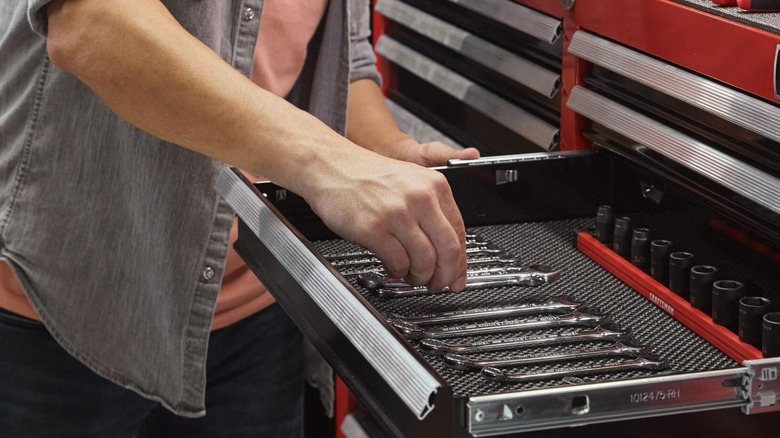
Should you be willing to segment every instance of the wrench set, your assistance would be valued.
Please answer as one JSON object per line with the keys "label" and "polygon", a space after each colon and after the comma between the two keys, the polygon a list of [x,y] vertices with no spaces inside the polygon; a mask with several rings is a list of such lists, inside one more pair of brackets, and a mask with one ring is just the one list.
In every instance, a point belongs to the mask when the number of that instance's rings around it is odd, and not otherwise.
{"label": "wrench set", "polygon": [[[488,381],[500,383],[520,383],[630,370],[658,371],[668,369],[669,363],[651,354],[652,346],[637,344],[631,331],[611,322],[613,316],[567,295],[559,295],[536,301],[525,300],[500,306],[459,308],[455,310],[408,315],[391,312],[386,313],[387,322],[432,360],[439,361],[449,369],[464,373],[477,372]],[[467,284],[465,292],[504,287],[530,287],[551,284],[560,278],[560,271],[544,264],[522,264],[518,257],[506,253],[491,242],[472,234],[467,236]],[[402,278],[389,277],[372,253],[358,250],[324,255],[333,266],[343,271],[344,276],[381,300],[431,296],[452,292],[447,289],[432,291],[423,286],[411,285]],[[538,372],[534,367],[546,363],[555,367]]]}

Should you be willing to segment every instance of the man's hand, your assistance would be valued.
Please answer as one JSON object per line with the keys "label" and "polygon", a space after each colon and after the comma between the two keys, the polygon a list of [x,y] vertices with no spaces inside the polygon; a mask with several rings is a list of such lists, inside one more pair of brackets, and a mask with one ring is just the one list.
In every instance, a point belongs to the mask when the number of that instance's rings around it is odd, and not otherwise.
{"label": "man's hand", "polygon": [[[347,138],[362,146],[385,157],[380,157],[367,151],[366,162],[349,157],[350,164],[358,163],[352,176],[362,181],[353,193],[348,185],[329,185],[326,195],[319,196],[310,203],[319,216],[323,218],[333,231],[375,252],[383,262],[390,275],[404,278],[412,284],[427,285],[430,290],[438,290],[448,285],[454,291],[461,291],[466,285],[465,227],[447,181],[442,174],[424,167],[447,165],[448,159],[471,159],[479,157],[479,152],[473,148],[458,150],[439,142],[421,144],[399,129],[387,107],[378,85],[370,80],[359,80],[351,83],[348,104]],[[340,223],[336,217],[346,213],[347,222]]]}
{"label": "man's hand", "polygon": [[462,290],[466,285],[465,228],[447,181],[441,173],[417,165],[383,157],[368,151],[353,155],[349,160],[350,174],[341,174],[342,166],[334,166],[329,184],[319,185],[315,194],[306,199],[314,210],[332,230],[343,237],[375,252],[384,263],[389,275],[406,278],[413,285],[427,285],[430,290],[439,290],[447,286],[456,291]]}

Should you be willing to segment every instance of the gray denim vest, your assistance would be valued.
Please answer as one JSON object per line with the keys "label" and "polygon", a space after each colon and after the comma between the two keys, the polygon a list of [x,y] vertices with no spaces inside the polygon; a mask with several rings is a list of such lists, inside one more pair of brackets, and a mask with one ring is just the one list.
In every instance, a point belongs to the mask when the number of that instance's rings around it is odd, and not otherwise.
{"label": "gray denim vest", "polygon": [[[227,248],[232,213],[212,189],[223,163],[148,135],[119,118],[79,80],[51,64],[46,53],[46,0],[0,1],[0,258],[10,264],[49,331],[67,351],[102,376],[159,402],[177,413],[188,416],[204,415],[205,361],[211,321]],[[341,133],[344,129],[348,81],[377,77],[368,36],[368,4],[366,0],[330,0],[317,50],[313,52],[292,100]],[[250,75],[263,0],[204,1],[166,0],[164,4],[185,28],[243,74]]]}

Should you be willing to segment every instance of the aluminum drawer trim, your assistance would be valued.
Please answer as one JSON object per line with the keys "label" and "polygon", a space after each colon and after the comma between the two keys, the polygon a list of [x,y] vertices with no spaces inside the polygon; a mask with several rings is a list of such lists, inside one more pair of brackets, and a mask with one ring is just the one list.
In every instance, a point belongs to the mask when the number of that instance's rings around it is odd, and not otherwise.
{"label": "aluminum drawer trim", "polygon": [[287,267],[288,271],[343,334],[383,378],[412,412],[421,420],[433,409],[432,400],[440,385],[436,378],[417,361],[411,354],[357,299],[322,263],[258,196],[251,187],[246,184],[231,169],[227,168],[220,173],[215,189],[280,263]]}
{"label": "aluminum drawer trim", "polygon": [[581,58],[710,113],[780,143],[780,108],[674,66],[581,30],[574,33],[568,52]]}
{"label": "aluminum drawer trim", "polygon": [[463,149],[463,146],[431,126],[402,106],[389,99],[385,99],[385,102],[401,130],[415,138],[418,142],[425,143],[436,141],[444,143],[457,149]]}
{"label": "aluminum drawer trim", "polygon": [[746,393],[741,383],[747,369],[738,367],[733,369],[663,376],[570,386],[546,389],[470,397],[467,406],[467,422],[470,433],[474,436],[481,436],[602,422],[743,406],[747,403]]}
{"label": "aluminum drawer trim", "polygon": [[540,147],[546,150],[551,150],[557,148],[559,136],[559,130],[541,119],[501,98],[495,94],[387,36],[383,35],[379,40],[376,46],[377,53],[414,74],[453,97],[477,110]]}
{"label": "aluminum drawer trim", "polygon": [[581,86],[575,86],[566,105],[576,112],[613,130],[631,139],[742,196],[780,215],[780,180],[774,176],[734,158],[709,146]]}
{"label": "aluminum drawer trim", "polygon": [[561,83],[560,75],[555,73],[459,28],[398,0],[379,0],[374,9],[385,17],[403,25],[509,78],[529,88],[546,97],[551,98],[559,91]]}
{"label": "aluminum drawer trim", "polygon": [[532,9],[510,1],[482,0],[448,0],[451,2],[490,18],[546,42],[555,43],[562,34],[562,22]]}

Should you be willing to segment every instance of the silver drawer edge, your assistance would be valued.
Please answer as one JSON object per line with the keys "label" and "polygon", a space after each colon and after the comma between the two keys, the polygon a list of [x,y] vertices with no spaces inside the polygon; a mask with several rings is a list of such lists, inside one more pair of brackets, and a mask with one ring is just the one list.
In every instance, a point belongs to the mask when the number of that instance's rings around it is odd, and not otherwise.
{"label": "silver drawer edge", "polygon": [[376,51],[384,57],[423,79],[455,98],[465,103],[535,144],[546,150],[552,150],[557,148],[559,137],[559,130],[555,127],[498,96],[482,87],[384,35],[379,40],[376,46]]}
{"label": "silver drawer edge", "polygon": [[776,213],[780,213],[780,180],[775,177],[704,144],[650,118],[636,112],[581,86],[575,86],[566,105],[576,112],[609,128],[647,147],[738,194],[743,196]]}
{"label": "silver drawer edge", "polygon": [[410,112],[406,109],[389,99],[384,99],[387,105],[396,122],[403,131],[411,136],[421,143],[426,143],[436,141],[444,143],[457,149],[463,149],[463,146],[453,140]]}
{"label": "silver drawer edge", "polygon": [[471,397],[467,405],[467,422],[470,434],[477,437],[494,435],[500,433],[520,432],[663,415],[744,406],[747,402],[744,388],[739,384],[746,373],[745,367],[729,370],[709,371],[567,386],[563,387]]}
{"label": "silver drawer edge", "polygon": [[560,75],[546,69],[459,28],[398,0],[379,0],[374,9],[385,17],[406,26],[415,31],[529,88],[546,97],[551,98],[557,94],[561,85]]}
{"label": "silver drawer edge", "polygon": [[417,417],[423,419],[433,408],[432,400],[440,385],[432,374],[427,370],[379,322],[344,286],[273,212],[231,169],[227,168],[220,173],[215,189],[249,227],[252,231],[311,297],[314,301],[382,377]]}
{"label": "silver drawer edge", "polygon": [[509,26],[543,41],[554,43],[562,36],[562,22],[532,9],[508,0],[448,0],[454,3]]}
{"label": "silver drawer edge", "polygon": [[780,142],[780,108],[744,94],[702,77],[581,30],[574,33],[569,52],[581,58],[647,86],[775,141]]}

